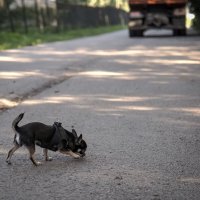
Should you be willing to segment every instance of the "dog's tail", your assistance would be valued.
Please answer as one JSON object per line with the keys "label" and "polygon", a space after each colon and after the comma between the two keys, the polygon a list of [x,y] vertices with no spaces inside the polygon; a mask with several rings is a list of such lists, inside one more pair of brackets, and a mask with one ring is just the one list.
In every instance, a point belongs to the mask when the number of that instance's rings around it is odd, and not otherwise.
{"label": "dog's tail", "polygon": [[18,127],[19,129],[18,124],[22,119],[24,115],[24,113],[21,113],[20,115],[16,117],[12,123],[12,128],[15,130],[17,130]]}

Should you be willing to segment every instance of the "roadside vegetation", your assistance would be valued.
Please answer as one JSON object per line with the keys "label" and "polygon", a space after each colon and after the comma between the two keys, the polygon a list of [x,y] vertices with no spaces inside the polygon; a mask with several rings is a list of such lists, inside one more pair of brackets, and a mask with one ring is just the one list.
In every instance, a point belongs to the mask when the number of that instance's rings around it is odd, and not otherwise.
{"label": "roadside vegetation", "polygon": [[22,32],[22,33],[4,31],[0,32],[0,50],[3,50],[15,48],[19,48],[25,46],[31,46],[43,43],[58,41],[62,41],[67,40],[84,37],[97,35],[105,33],[107,33],[119,30],[126,28],[125,26],[117,25],[113,26],[109,26],[93,28],[76,29],[58,32],[59,33],[55,32],[47,31],[44,33],[42,32],[38,32],[37,30],[28,31],[30,32],[27,34]]}
{"label": "roadside vegetation", "polygon": [[191,4],[191,9],[192,13],[196,14],[195,15],[195,18],[193,22],[194,29],[195,27],[200,33],[200,1],[198,0],[190,0]]}
{"label": "roadside vegetation", "polygon": [[46,1],[31,0],[27,1],[23,0],[0,0],[0,50],[24,47],[25,46],[31,46],[43,43],[58,41],[68,40],[83,37],[96,35],[111,32],[125,28],[125,24],[127,24],[127,12],[125,8],[127,7],[127,0],[61,0],[63,1],[55,0],[44,0]]}

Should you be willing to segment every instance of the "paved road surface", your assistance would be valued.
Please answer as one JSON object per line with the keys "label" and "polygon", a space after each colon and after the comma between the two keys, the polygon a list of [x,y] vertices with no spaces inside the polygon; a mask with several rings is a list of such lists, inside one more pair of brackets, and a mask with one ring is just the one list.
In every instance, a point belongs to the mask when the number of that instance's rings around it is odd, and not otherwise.
{"label": "paved road surface", "polygon": [[[153,200],[163,199],[198,200],[200,195],[200,111],[200,37],[172,37],[168,35],[129,39],[126,31],[120,31],[115,33],[65,42],[60,42],[32,47],[6,51],[0,53],[0,95],[1,108],[14,107],[0,112],[0,123],[1,127],[0,142],[0,199],[10,200],[27,199],[36,200],[66,199],[70,200],[85,199],[126,200],[130,199]],[[28,158],[27,150],[23,148],[15,153],[12,160],[12,165],[8,166],[5,161],[8,150],[12,147],[13,133],[11,126],[12,120],[20,113],[25,111],[25,116],[21,125],[31,121],[39,121],[50,124],[59,119],[68,130],[74,125],[78,133],[82,133],[88,145],[86,158],[77,160],[52,152],[50,153],[53,158],[53,162],[43,162],[42,166],[34,167]],[[36,158],[41,161],[43,157],[41,148],[37,148]]]}

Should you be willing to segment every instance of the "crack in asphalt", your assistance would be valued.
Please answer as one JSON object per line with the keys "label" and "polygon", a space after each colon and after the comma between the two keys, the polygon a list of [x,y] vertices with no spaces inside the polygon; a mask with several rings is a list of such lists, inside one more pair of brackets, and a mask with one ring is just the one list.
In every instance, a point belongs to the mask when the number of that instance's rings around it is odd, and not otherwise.
{"label": "crack in asphalt", "polygon": [[7,100],[10,102],[12,102],[13,105],[11,106],[9,106],[3,103],[0,104],[0,113],[2,113],[10,109],[14,108],[24,101],[25,100],[31,97],[35,96],[39,94],[47,89],[51,88],[69,79],[75,75],[63,75],[61,76],[56,77],[58,78],[54,78],[44,83],[39,87],[31,89],[31,90],[20,95],[16,97]]}

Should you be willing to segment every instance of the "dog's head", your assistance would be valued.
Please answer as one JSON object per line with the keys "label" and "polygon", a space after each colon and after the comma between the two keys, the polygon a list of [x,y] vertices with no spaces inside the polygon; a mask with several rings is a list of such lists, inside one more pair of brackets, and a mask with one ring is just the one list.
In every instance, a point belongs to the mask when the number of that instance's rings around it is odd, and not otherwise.
{"label": "dog's head", "polygon": [[72,133],[75,139],[75,145],[74,152],[80,153],[79,154],[83,157],[85,156],[86,148],[87,150],[87,145],[85,141],[83,140],[82,135],[81,133],[79,137],[78,136],[75,130],[72,128]]}

